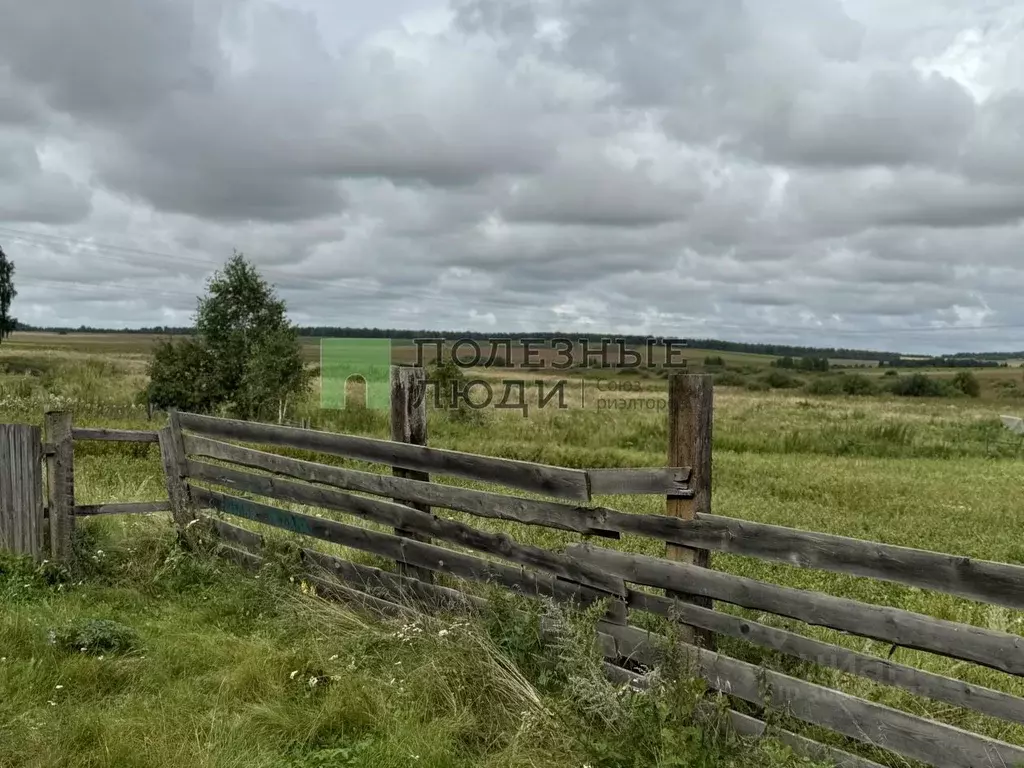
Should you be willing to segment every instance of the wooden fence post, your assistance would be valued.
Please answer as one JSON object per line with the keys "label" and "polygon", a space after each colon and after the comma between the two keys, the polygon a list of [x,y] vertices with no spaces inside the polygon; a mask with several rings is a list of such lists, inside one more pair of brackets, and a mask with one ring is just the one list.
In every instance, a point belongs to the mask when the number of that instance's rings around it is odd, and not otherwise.
{"label": "wooden fence post", "polygon": [[47,474],[50,549],[53,560],[69,567],[74,567],[74,552],[73,543],[75,526],[74,451],[72,432],[73,417],[71,412],[55,411],[45,413],[45,435],[50,451],[46,458]]}
{"label": "wooden fence post", "polygon": [[42,449],[41,432],[39,427],[21,424],[2,424],[0,428],[0,550],[6,550],[40,559],[44,553],[43,542],[43,498],[41,456]]}
{"label": "wooden fence post", "polygon": [[173,519],[181,534],[197,516],[185,481],[186,469],[184,445],[176,411],[170,411],[169,416],[169,424],[159,430],[159,444]]}
{"label": "wooden fence post", "polygon": [[[708,374],[676,374],[669,377],[668,408],[668,466],[688,466],[692,468],[689,485],[693,492],[692,499],[669,495],[666,499],[666,515],[688,520],[711,512],[712,425],[713,419],[713,377]],[[666,558],[710,568],[710,552],[667,542]],[[713,634],[687,626],[687,638],[709,648],[714,646]],[[712,601],[707,598],[667,591],[668,596],[708,608],[712,608]]]}
{"label": "wooden fence post", "polygon": [[[419,445],[427,445],[427,412],[426,393],[427,383],[425,369],[416,367],[391,366],[390,409],[391,440]],[[432,571],[398,562],[398,571],[401,575],[408,576],[427,582],[433,582]],[[429,482],[429,473],[393,467],[393,476]],[[401,528],[394,528],[397,535],[428,543],[430,538]],[[430,505],[397,501],[425,512],[430,513]]]}

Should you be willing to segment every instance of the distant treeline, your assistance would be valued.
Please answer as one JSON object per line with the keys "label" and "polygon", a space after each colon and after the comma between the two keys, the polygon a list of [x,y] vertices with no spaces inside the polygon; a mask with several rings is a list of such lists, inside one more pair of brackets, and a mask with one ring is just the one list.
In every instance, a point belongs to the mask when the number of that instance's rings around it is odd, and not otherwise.
{"label": "distant treeline", "polygon": [[790,356],[785,356],[772,362],[772,366],[785,369],[793,369],[807,371],[827,372],[830,368],[829,359],[824,357],[810,357],[794,358]]}
{"label": "distant treeline", "polygon": [[951,356],[920,358],[900,358],[896,360],[880,362],[880,367],[903,368],[921,368],[930,367],[953,368],[970,368],[1007,367],[1005,360],[1012,356],[1008,355],[1002,359],[959,356]]}
{"label": "distant treeline", "polygon": [[[875,360],[894,367],[991,367],[1000,361],[1024,356],[1024,351],[977,354],[959,353],[940,357],[908,358],[898,353],[830,347],[813,347],[760,343],[726,341],[713,339],[686,339],[691,348],[728,352],[760,354],[776,357],[863,360]],[[551,340],[561,338],[599,342],[603,338],[624,339],[628,345],[642,345],[654,337],[647,335],[582,334],[573,332],[535,333],[517,333],[454,331],[335,327],[331,326],[304,326],[299,328],[300,336],[329,338],[344,337],[358,338],[425,339],[515,339],[528,338]],[[16,330],[66,333],[180,335],[193,333],[192,327],[158,326],[128,329],[93,328],[88,326],[70,327],[35,327],[19,322]]]}

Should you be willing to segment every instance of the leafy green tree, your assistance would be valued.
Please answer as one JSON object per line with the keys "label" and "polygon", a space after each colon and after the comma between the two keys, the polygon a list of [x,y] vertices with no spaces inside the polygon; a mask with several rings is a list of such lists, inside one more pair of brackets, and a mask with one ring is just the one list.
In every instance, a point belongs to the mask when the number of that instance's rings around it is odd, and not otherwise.
{"label": "leafy green tree", "polygon": [[17,293],[14,287],[13,279],[15,268],[14,263],[7,256],[1,247],[0,249],[0,342],[9,336],[16,326],[16,321],[10,316],[10,306]]}
{"label": "leafy green tree", "polygon": [[155,406],[206,411],[222,407],[238,418],[258,419],[276,416],[281,421],[289,403],[307,391],[311,379],[303,365],[298,330],[287,318],[285,304],[242,254],[236,252],[221,271],[216,272],[208,283],[207,294],[199,299],[195,320],[196,336],[186,341],[170,342],[158,348],[150,368],[149,397]]}

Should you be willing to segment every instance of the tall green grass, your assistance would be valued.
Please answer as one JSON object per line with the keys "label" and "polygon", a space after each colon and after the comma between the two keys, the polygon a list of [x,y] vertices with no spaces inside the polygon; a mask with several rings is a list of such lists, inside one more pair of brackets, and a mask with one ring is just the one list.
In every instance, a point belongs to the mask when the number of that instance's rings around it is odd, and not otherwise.
{"label": "tall green grass", "polygon": [[[357,613],[292,586],[271,569],[255,576],[208,556],[176,550],[169,523],[91,520],[79,544],[87,566],[80,583],[65,582],[56,571],[5,558],[0,561],[0,766],[465,766],[785,766],[803,764],[771,738],[751,745],[735,738],[720,718],[696,720],[703,689],[686,676],[643,695],[606,681],[592,639],[595,616],[495,596],[494,609],[476,618],[445,616],[403,621]],[[539,626],[542,614],[560,628],[553,641],[540,641]]]}

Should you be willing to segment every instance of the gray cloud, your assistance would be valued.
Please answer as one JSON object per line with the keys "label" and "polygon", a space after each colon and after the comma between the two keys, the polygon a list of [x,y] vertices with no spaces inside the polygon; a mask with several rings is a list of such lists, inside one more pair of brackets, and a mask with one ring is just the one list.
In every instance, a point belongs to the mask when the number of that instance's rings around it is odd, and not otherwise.
{"label": "gray cloud", "polygon": [[545,172],[513,187],[508,194],[509,200],[500,210],[504,219],[511,222],[555,223],[600,226],[653,226],[685,218],[692,212],[702,190],[692,179],[683,179],[674,184],[659,184],[652,179],[645,163],[629,168],[617,167],[595,153],[581,153],[574,157],[562,159]]}
{"label": "gray cloud", "polygon": [[948,0],[783,0],[647,3],[606,0],[456,0],[446,14],[420,0],[388,0],[369,10],[313,0],[217,0],[207,3],[48,0],[34,5],[0,0],[0,240],[19,266],[18,316],[30,321],[121,325],[187,322],[206,276],[237,247],[255,260],[286,297],[297,321],[321,324],[520,330],[607,330],[929,350],[1021,346],[1024,225],[1024,58],[1018,44],[1024,18],[1010,3],[958,4]]}
{"label": "gray cloud", "polygon": [[[156,105],[174,91],[209,87],[215,71],[223,64],[216,36],[218,8],[222,3],[185,4],[167,0],[155,0],[144,5],[126,0],[97,0],[88,4],[53,0],[27,4],[12,0],[1,0],[0,13],[5,22],[0,28],[0,49],[10,70],[23,81],[39,86],[55,109],[103,119],[128,118]],[[200,7],[214,12],[194,17]]]}

